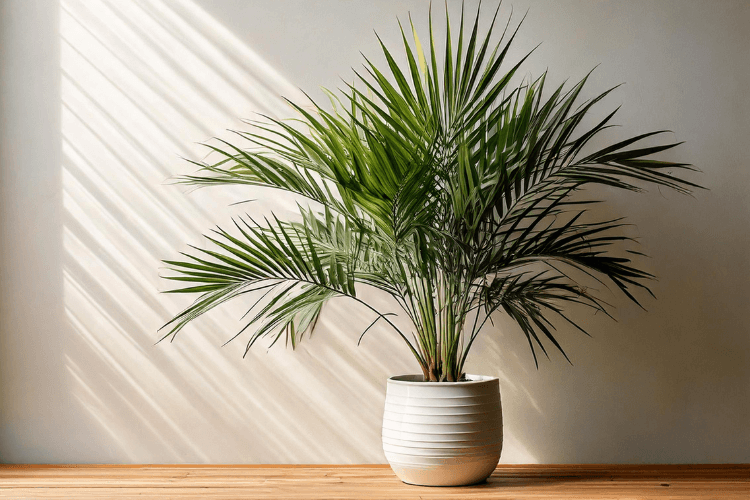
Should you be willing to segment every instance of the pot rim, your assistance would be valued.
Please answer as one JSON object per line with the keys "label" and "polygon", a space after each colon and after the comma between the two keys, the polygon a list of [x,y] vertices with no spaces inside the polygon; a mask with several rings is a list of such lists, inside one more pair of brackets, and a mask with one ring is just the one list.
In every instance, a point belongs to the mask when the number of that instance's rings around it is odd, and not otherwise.
{"label": "pot rim", "polygon": [[424,381],[423,375],[419,374],[410,374],[408,375],[395,375],[388,378],[388,383],[403,385],[437,386],[462,385],[462,386],[471,385],[476,385],[500,379],[497,377],[481,375],[465,374],[466,380],[451,382],[438,382]]}

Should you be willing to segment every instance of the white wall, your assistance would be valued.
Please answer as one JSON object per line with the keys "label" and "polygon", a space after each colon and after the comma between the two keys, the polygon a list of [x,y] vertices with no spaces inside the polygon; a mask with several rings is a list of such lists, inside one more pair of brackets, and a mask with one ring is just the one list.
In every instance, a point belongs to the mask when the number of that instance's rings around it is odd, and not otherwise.
{"label": "white wall", "polygon": [[[220,347],[238,328],[242,304],[233,304],[193,323],[173,343],[154,346],[158,328],[189,300],[160,294],[159,259],[174,257],[190,243],[202,245],[201,233],[243,210],[288,210],[288,200],[239,190],[185,192],[164,182],[170,175],[192,170],[178,156],[200,157],[204,152],[197,144],[262,112],[284,117],[290,113],[277,95],[299,98],[298,86],[319,97],[318,84],[333,88],[361,62],[359,51],[377,55],[373,27],[391,47],[399,44],[396,20],[411,12],[418,26],[425,27],[427,1],[196,1],[0,0],[0,462],[245,463],[383,463],[379,434],[386,376],[417,369],[388,329],[372,330],[357,349],[357,334],[371,319],[367,312],[345,301],[330,304],[314,337],[297,351],[257,348],[244,360],[242,340]],[[470,372],[501,376],[506,435],[503,463],[750,462],[750,267],[749,132],[750,4],[744,1],[516,1],[512,2],[516,17],[530,9],[512,58],[544,41],[525,67],[530,76],[549,68],[551,81],[580,78],[597,63],[589,93],[626,81],[609,101],[610,108],[623,103],[613,140],[642,131],[666,128],[685,144],[668,157],[688,160],[705,170],[696,180],[711,189],[690,198],[667,192],[611,196],[611,212],[627,214],[651,259],[644,265],[660,277],[645,313],[614,294],[619,322],[578,314],[594,338],[563,329],[561,335],[574,367],[555,354],[536,371],[522,335],[504,319],[474,349]],[[253,205],[226,207],[230,202],[261,196]],[[507,20],[511,1],[500,14]]]}

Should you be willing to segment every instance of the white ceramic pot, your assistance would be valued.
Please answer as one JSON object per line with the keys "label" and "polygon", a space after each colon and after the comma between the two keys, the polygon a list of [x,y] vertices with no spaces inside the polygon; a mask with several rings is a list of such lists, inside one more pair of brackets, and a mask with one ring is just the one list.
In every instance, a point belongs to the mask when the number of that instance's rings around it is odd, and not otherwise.
{"label": "white ceramic pot", "polygon": [[478,483],[489,477],[498,464],[502,447],[502,414],[498,379],[493,377],[466,375],[467,381],[455,382],[424,382],[421,375],[394,376],[388,380],[382,433],[383,447],[387,459],[397,476],[406,483],[429,486],[454,486]]}

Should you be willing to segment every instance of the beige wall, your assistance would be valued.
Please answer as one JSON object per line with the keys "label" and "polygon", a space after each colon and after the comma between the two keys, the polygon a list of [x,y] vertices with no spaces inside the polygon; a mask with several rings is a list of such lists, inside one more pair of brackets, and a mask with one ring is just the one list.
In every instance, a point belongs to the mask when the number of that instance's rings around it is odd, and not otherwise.
{"label": "beige wall", "polygon": [[[299,98],[298,86],[320,98],[317,85],[335,87],[361,62],[359,50],[376,55],[375,28],[389,45],[398,45],[396,18],[410,13],[423,28],[427,1],[185,1],[0,0],[0,462],[248,463],[383,462],[379,430],[386,376],[417,369],[388,329],[372,330],[357,349],[358,332],[372,320],[366,311],[346,301],[332,302],[312,339],[297,351],[257,348],[243,361],[243,341],[220,347],[238,328],[242,307],[236,303],[195,322],[172,344],[153,345],[160,325],[186,304],[186,298],[159,295],[158,261],[201,241],[201,233],[243,210],[287,212],[290,200],[237,190],[187,192],[163,182],[172,174],[191,170],[177,155],[199,157],[204,152],[195,144],[260,113],[289,115],[278,94]],[[501,377],[507,439],[502,461],[536,463],[667,462],[750,462],[750,217],[749,98],[750,3],[743,1],[516,1],[512,2],[516,17],[530,9],[513,57],[544,41],[525,67],[530,76],[549,68],[551,81],[579,78],[600,62],[591,80],[590,93],[627,81],[609,100],[609,107],[624,104],[612,140],[640,131],[667,128],[684,144],[671,156],[697,164],[706,173],[695,178],[711,189],[690,199],[670,192],[612,196],[609,211],[627,214],[651,259],[644,265],[660,277],[653,287],[659,300],[645,300],[648,314],[613,294],[619,322],[578,314],[594,338],[563,329],[560,335],[575,367],[555,354],[536,371],[522,335],[504,318],[475,347],[469,371]],[[262,198],[252,205],[226,207],[243,197]],[[500,14],[507,20],[511,1]]]}

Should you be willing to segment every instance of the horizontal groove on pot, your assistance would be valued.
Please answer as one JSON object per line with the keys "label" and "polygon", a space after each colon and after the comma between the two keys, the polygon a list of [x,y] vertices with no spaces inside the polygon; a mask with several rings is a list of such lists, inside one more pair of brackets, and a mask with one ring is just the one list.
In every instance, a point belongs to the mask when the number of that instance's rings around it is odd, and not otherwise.
{"label": "horizontal groove on pot", "polygon": [[443,443],[479,443],[485,441],[502,441],[502,428],[497,428],[481,432],[464,434],[448,433],[437,434],[433,433],[409,433],[401,431],[395,431],[388,429],[383,429],[382,434],[382,439],[400,440],[400,441],[417,443],[418,442]]}
{"label": "horizontal groove on pot", "polygon": [[408,406],[431,407],[437,408],[452,407],[468,407],[480,405],[495,404],[499,404],[500,400],[499,396],[460,397],[462,398],[444,397],[442,398],[395,396],[388,394],[385,400],[385,404],[392,404]]}
{"label": "horizontal groove on pot", "polygon": [[500,426],[501,422],[493,423],[478,422],[466,424],[423,424],[383,421],[383,429],[386,429],[410,433],[431,434],[449,434],[454,433],[464,435],[471,434],[477,432],[486,431],[492,428],[496,428]]}
{"label": "horizontal groove on pot", "polygon": [[462,453],[458,454],[450,452],[443,453],[425,454],[390,451],[386,451],[385,456],[389,462],[393,461],[395,462],[421,464],[433,464],[449,458],[459,461],[487,460],[491,458],[498,457],[494,460],[500,460],[500,453],[495,451],[488,451],[472,453]]}
{"label": "horizontal groove on pot", "polygon": [[462,426],[465,424],[456,424],[454,428],[438,427],[436,425],[426,426],[419,426],[419,424],[405,424],[396,422],[384,421],[382,429],[384,434],[389,434],[390,437],[396,437],[395,434],[400,433],[406,437],[410,435],[418,436],[453,435],[463,439],[475,434],[479,437],[481,435],[490,435],[496,432],[502,432],[502,422],[498,421],[495,425],[481,428],[469,429]]}
{"label": "horizontal groove on pot", "polygon": [[387,444],[407,447],[428,448],[474,448],[483,446],[498,445],[502,443],[502,436],[498,433],[497,435],[490,438],[477,439],[473,440],[434,440],[430,441],[401,439],[397,438],[390,438],[386,436],[382,437],[383,444]]}
{"label": "horizontal groove on pot", "polygon": [[384,413],[392,414],[395,418],[399,416],[418,417],[435,417],[444,418],[446,422],[458,418],[465,418],[482,417],[486,416],[487,419],[498,419],[500,414],[500,410],[490,410],[479,412],[469,412],[445,413],[419,413],[395,411],[391,408],[387,408]]}
{"label": "horizontal groove on pot", "polygon": [[389,453],[394,453],[417,456],[428,456],[433,457],[437,456],[458,455],[462,456],[497,453],[497,443],[476,446],[443,448],[405,446],[383,442],[383,446],[384,452]]}
{"label": "horizontal groove on pot", "polygon": [[494,462],[495,466],[499,461],[500,453],[462,457],[451,456],[437,457],[417,457],[392,453],[390,453],[385,456],[391,464],[395,463],[404,465],[421,466],[431,466],[443,464],[447,464],[486,462]]}
{"label": "horizontal groove on pot", "polygon": [[417,415],[408,413],[394,412],[390,408],[386,408],[383,419],[394,422],[398,422],[428,424],[456,424],[486,422],[495,422],[501,420],[501,414],[500,410],[488,411],[472,413],[465,413],[450,415],[435,414],[431,415],[425,414],[419,414]]}
{"label": "horizontal groove on pot", "polygon": [[386,402],[386,411],[391,411],[400,413],[437,415],[449,415],[471,413],[486,411],[492,411],[498,408],[498,402],[492,402],[484,404],[468,405],[446,406],[441,407],[429,406],[422,406],[410,404],[397,404],[390,402]]}

